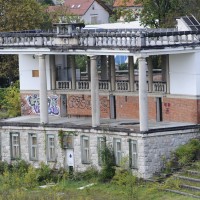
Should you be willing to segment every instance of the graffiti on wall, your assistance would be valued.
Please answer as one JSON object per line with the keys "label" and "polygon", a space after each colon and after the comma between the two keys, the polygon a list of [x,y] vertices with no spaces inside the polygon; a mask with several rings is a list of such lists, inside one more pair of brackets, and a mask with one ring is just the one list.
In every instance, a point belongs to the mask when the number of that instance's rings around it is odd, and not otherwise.
{"label": "graffiti on wall", "polygon": [[[40,112],[40,102],[39,95],[37,94],[33,94],[31,95],[27,95],[23,97],[22,98],[21,102],[22,102],[21,108],[22,106],[22,114],[24,115],[35,114],[39,114]],[[48,113],[51,115],[59,115],[60,113],[60,108],[58,104],[58,97],[57,95],[53,95],[48,97]]]}
{"label": "graffiti on wall", "polygon": [[[71,108],[87,109],[91,109],[91,98],[88,96],[80,95],[82,96],[77,96],[71,95],[73,96],[69,96],[68,102],[68,106]],[[100,97],[100,107],[101,111],[107,113],[109,110],[109,102],[107,98],[108,97]]]}
{"label": "graffiti on wall", "polygon": [[84,108],[88,109],[91,109],[91,102],[90,98],[86,98],[83,96],[70,96],[68,101],[69,103],[69,107],[71,108],[75,108],[86,109]]}

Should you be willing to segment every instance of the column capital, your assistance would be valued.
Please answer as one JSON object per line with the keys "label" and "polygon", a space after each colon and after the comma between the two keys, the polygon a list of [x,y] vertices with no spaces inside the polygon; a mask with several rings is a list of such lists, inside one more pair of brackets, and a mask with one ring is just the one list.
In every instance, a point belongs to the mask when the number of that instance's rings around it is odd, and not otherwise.
{"label": "column capital", "polygon": [[43,54],[36,54],[37,57],[41,59],[45,59],[45,56],[47,55]]}
{"label": "column capital", "polygon": [[86,56],[90,57],[91,60],[96,60],[97,59],[97,55],[88,55]]}
{"label": "column capital", "polygon": [[149,57],[149,55],[145,54],[136,54],[135,56],[138,60],[141,59],[145,59]]}

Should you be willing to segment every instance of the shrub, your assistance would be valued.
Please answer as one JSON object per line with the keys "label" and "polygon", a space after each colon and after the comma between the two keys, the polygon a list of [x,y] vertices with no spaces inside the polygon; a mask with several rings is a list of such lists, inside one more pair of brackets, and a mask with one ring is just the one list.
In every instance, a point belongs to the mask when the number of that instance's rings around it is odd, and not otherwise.
{"label": "shrub", "polygon": [[70,179],[75,180],[81,181],[82,180],[87,180],[87,181],[96,179],[98,176],[98,170],[93,166],[89,167],[84,171],[82,172],[76,172],[70,176]]}
{"label": "shrub", "polygon": [[47,165],[43,162],[40,163],[40,168],[38,170],[38,180],[41,184],[42,183],[50,182],[52,178],[51,175],[52,170],[51,169],[49,166],[50,165]]}
{"label": "shrub", "polygon": [[105,145],[100,152],[99,152],[101,156],[100,155],[102,162],[102,168],[99,174],[99,181],[102,182],[107,182],[111,180],[115,174],[115,160],[114,153],[112,147],[105,144]]}
{"label": "shrub", "polygon": [[197,160],[197,156],[199,155],[200,149],[200,140],[198,139],[191,139],[188,143],[179,147],[175,152],[175,156],[177,157],[178,161],[178,162],[181,167],[187,165],[191,162]]}
{"label": "shrub", "polygon": [[171,157],[169,161],[167,162],[165,162],[165,170],[166,172],[170,172],[174,170],[175,169],[183,167],[188,165],[192,163],[191,162],[195,161],[199,159],[200,151],[200,140],[198,139],[192,139],[186,144],[182,145],[175,150],[175,151],[171,153]]}
{"label": "shrub", "polygon": [[32,166],[29,166],[28,171],[25,175],[24,177],[24,181],[25,187],[30,188],[36,187],[38,184],[38,176],[39,178],[38,174],[37,169]]}
{"label": "shrub", "polygon": [[15,117],[20,115],[21,113],[20,97],[19,86],[19,81],[17,81],[17,82],[10,86],[11,87],[6,88],[5,93],[4,91],[4,96],[2,104],[2,108],[6,110],[9,117]]}

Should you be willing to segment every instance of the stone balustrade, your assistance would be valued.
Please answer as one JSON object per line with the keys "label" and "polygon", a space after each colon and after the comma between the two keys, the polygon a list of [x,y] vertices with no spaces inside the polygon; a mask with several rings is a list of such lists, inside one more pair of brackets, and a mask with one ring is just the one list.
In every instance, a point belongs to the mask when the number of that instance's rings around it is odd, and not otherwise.
{"label": "stone balustrade", "polygon": [[153,92],[159,92],[166,93],[167,91],[167,86],[165,82],[154,82],[153,85]]}
{"label": "stone balustrade", "polygon": [[85,30],[74,32],[70,34],[58,34],[54,32],[46,33],[48,32],[39,32],[35,31],[29,32],[21,31],[23,32],[8,32],[0,33],[0,46],[6,47],[36,46],[49,47],[47,48],[63,47],[67,46],[69,48],[89,48],[93,47],[97,48],[106,47],[123,47],[123,49],[145,48],[149,49],[154,48],[158,48],[172,46],[185,46],[189,44],[197,45],[200,40],[200,31],[185,31],[149,29],[99,29],[101,30],[95,29],[97,30]]}
{"label": "stone balustrade", "polygon": [[66,90],[71,89],[71,81],[56,81],[56,89],[61,90]]}
{"label": "stone balustrade", "polygon": [[77,81],[76,84],[76,89],[79,90],[91,90],[91,85],[89,81]]}
{"label": "stone balustrade", "polygon": [[[153,82],[153,91],[151,92],[158,93],[166,93],[167,91],[167,86],[166,82]],[[116,90],[117,91],[125,91],[129,92],[130,90],[130,88],[129,81],[128,81],[122,80],[124,81],[116,81],[116,86],[115,84]],[[72,81],[56,81],[56,89],[61,90],[70,90],[72,89],[71,82]],[[79,90],[90,90],[91,88],[90,82],[88,81],[77,81],[76,84],[76,89]],[[109,81],[101,81],[100,79],[99,84],[99,90],[104,91],[111,91],[111,85]],[[135,81],[134,85],[135,91],[138,91],[139,89],[139,82],[137,81]],[[149,84],[147,81],[147,91],[149,91]]]}
{"label": "stone balustrade", "polygon": [[129,81],[116,81],[116,91],[129,91]]}
{"label": "stone balustrade", "polygon": [[110,82],[106,81],[99,81],[99,90],[111,91],[109,90],[111,89]]}

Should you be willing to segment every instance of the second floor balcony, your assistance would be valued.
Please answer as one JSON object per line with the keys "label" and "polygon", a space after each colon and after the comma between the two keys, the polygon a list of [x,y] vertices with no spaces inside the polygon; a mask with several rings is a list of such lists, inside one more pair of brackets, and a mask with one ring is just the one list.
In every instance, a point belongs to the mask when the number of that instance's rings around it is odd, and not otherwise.
{"label": "second floor balcony", "polygon": [[[138,92],[139,88],[139,82],[137,81],[134,82],[134,89],[135,90],[131,91],[129,81],[121,80],[115,82],[115,90],[113,91],[120,92]],[[147,82],[147,90],[148,92],[157,93],[167,93],[167,84],[166,82],[158,81],[153,81],[151,88],[149,82]],[[76,81],[76,89],[74,90],[83,91],[90,91],[91,89],[91,82],[89,81]],[[73,90],[72,87],[72,82],[70,81],[56,81],[56,89],[59,90]],[[111,82],[107,81],[104,81],[100,80],[99,83],[99,90],[101,91],[110,92],[111,90]]]}

